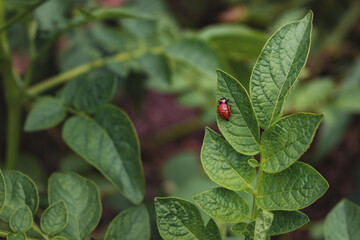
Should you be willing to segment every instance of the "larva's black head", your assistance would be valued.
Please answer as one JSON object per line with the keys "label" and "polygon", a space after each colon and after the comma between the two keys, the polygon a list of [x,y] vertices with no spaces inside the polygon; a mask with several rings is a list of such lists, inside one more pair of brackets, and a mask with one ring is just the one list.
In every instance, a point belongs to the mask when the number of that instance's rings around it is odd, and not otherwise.
{"label": "larva's black head", "polygon": [[225,98],[221,98],[219,101],[220,104],[225,103],[227,103],[228,100]]}

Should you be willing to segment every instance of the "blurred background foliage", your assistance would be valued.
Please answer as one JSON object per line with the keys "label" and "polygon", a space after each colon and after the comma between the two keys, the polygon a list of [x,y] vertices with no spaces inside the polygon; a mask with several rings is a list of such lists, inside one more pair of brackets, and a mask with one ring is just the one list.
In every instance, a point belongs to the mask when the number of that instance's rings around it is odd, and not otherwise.
{"label": "blurred background foliage", "polygon": [[[325,112],[326,116],[314,143],[302,160],[310,162],[323,174],[330,184],[330,189],[322,199],[304,211],[312,221],[300,230],[274,239],[322,239],[322,221],[328,212],[341,198],[346,197],[360,203],[360,30],[360,0],[286,0],[281,1],[263,0],[182,1],[172,0],[47,0],[31,14],[26,16],[8,29],[12,57],[16,70],[33,88],[32,94],[36,95],[36,86],[41,87],[42,81],[60,73],[74,77],[85,74],[93,76],[108,74],[117,75],[118,87],[113,103],[125,109],[132,119],[139,134],[147,186],[146,199],[152,220],[152,239],[159,239],[154,220],[153,197],[163,195],[179,196],[190,200],[194,194],[210,188],[214,185],[204,174],[199,162],[204,126],[209,125],[215,128],[215,114],[216,68],[220,68],[233,75],[248,89],[252,66],[269,36],[284,23],[301,18],[311,8],[315,15],[310,56],[297,87],[290,95],[285,109],[286,113],[298,111]],[[61,127],[37,133],[21,133],[21,155],[18,168],[33,178],[39,189],[43,203],[46,199],[46,179],[52,171],[75,171],[96,181],[101,190],[103,205],[103,216],[99,227],[94,233],[94,238],[101,236],[105,228],[117,212],[131,206],[102,176],[82,159],[72,154],[61,139]],[[8,18],[37,7],[43,0],[7,0],[5,4]],[[5,119],[0,117],[0,134],[5,135]],[[1,115],[5,114],[5,103],[1,101]],[[49,89],[48,94],[61,94],[55,89]],[[4,148],[0,147],[0,157],[4,157]],[[31,107],[31,101],[27,100],[27,112]],[[227,227],[219,222],[224,234]]]}

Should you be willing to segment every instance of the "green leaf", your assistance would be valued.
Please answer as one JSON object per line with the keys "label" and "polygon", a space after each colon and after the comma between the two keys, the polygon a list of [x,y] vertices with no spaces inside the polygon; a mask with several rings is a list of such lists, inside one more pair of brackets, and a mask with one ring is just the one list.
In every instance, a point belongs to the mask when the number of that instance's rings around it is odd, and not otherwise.
{"label": "green leaf", "polygon": [[107,103],[109,102],[113,95],[115,91],[116,85],[116,79],[113,77],[102,76],[102,77],[97,76],[97,77],[82,78],[78,78],[69,82],[64,88],[62,92],[62,98],[65,103],[73,106],[79,110],[88,112],[89,113],[94,113]]}
{"label": "green leaf", "polygon": [[67,238],[60,236],[54,236],[56,237],[52,237],[51,240],[69,240]]}
{"label": "green leaf", "polygon": [[203,220],[200,212],[195,205],[185,200],[177,198],[155,198],[155,207],[157,215],[157,223],[160,235],[165,240],[203,240],[207,239],[205,235],[205,229]]}
{"label": "green leaf", "polygon": [[222,98],[226,98],[231,109],[231,115],[229,121],[222,119],[219,114],[216,115],[217,123],[221,132],[234,149],[239,152],[246,155],[256,155],[259,151],[260,133],[258,123],[248,94],[243,86],[234,78],[221,70],[217,70],[218,77],[217,96],[217,101]]}
{"label": "green leaf", "polygon": [[197,39],[185,39],[170,45],[166,48],[165,53],[170,59],[173,59],[178,61],[183,62],[192,66],[201,72],[208,75],[213,76],[214,74],[214,70],[220,66],[217,55],[214,50],[209,47],[206,43]]}
{"label": "green leaf", "polygon": [[257,194],[256,203],[262,208],[268,210],[295,210],[305,208],[314,202],[324,194],[329,187],[327,181],[313,168],[307,164],[300,162],[296,162],[288,168],[283,171],[276,173],[266,173],[265,171],[259,181],[258,196]]}
{"label": "green leaf", "polygon": [[274,216],[272,213],[265,210],[261,210],[258,214],[258,215],[255,222],[254,237],[255,240],[266,240],[266,238],[267,232],[271,225],[273,220]]}
{"label": "green leaf", "polygon": [[248,164],[248,160],[252,158],[251,156],[242,155],[234,150],[226,140],[209,128],[205,128],[205,135],[201,152],[201,161],[205,171],[212,181],[222,186],[231,190],[238,191],[247,188],[251,188],[251,184],[255,177],[256,171]]}
{"label": "green leaf", "polygon": [[274,214],[274,218],[272,224],[270,228],[267,232],[267,234],[271,236],[273,235],[277,235],[286,233],[291,232],[302,226],[308,222],[309,222],[309,219],[306,214],[303,213],[299,211],[276,211],[272,212]]}
{"label": "green leaf", "polygon": [[52,204],[62,200],[64,201],[68,209],[68,223],[66,226],[58,235],[71,239],[76,239],[78,240],[83,239],[95,228],[99,221],[101,216],[101,210],[100,193],[95,183],[75,173],[53,173],[49,179],[49,187],[48,192],[49,204]]}
{"label": "green leaf", "polygon": [[6,195],[5,203],[4,207],[0,215],[0,218],[8,222],[10,218],[14,211],[20,207],[25,205],[29,207],[34,217],[38,208],[39,202],[39,198],[37,189],[34,182],[26,175],[18,171],[4,171],[3,174],[5,181],[6,188],[6,192],[5,197]]}
{"label": "green leaf", "polygon": [[119,7],[115,8],[99,8],[92,12],[89,12],[93,17],[99,20],[119,19],[120,18],[132,18],[148,20],[155,20],[155,19],[152,15],[145,13],[141,12],[138,10],[133,8],[127,7]]}
{"label": "green leaf", "polygon": [[215,25],[207,27],[202,31],[200,33],[200,37],[206,41],[214,48],[220,53],[226,56],[226,57],[238,60],[243,60],[256,59],[260,52],[267,39],[267,35],[261,32],[252,29],[247,27],[236,24],[231,25],[229,24],[222,24],[220,25]]}
{"label": "green leaf", "polygon": [[149,78],[149,82],[148,83],[152,88],[156,90],[159,89],[157,85],[164,86],[169,86],[171,81],[171,72],[170,67],[165,56],[161,55],[157,55],[148,53],[142,56],[138,59],[143,71],[147,74]]}
{"label": "green leaf", "polygon": [[122,212],[115,217],[110,224],[106,232],[104,240],[120,240],[124,239],[129,240],[150,240],[150,222],[148,213],[144,204],[136,207],[130,208]]}
{"label": "green leaf", "polygon": [[268,41],[265,45],[253,69],[250,82],[250,94],[259,123],[262,128],[266,129],[282,115],[283,106],[287,96],[296,83],[299,75],[306,62],[310,48],[310,42],[312,26],[313,13],[310,11],[302,20],[293,22],[286,25],[279,29]]}
{"label": "green leaf", "polygon": [[19,233],[15,234],[11,233],[8,233],[7,236],[7,240],[26,240],[27,238],[26,234],[24,233]]}
{"label": "green leaf", "polygon": [[270,173],[282,171],[298,160],[309,147],[314,137],[316,131],[323,118],[323,114],[300,113],[296,113],[282,118],[263,132],[261,142],[261,153],[263,170]]}
{"label": "green leaf", "polygon": [[223,188],[216,188],[204,192],[194,196],[193,199],[200,207],[200,208],[210,216],[216,219],[227,222],[233,223],[237,223],[242,221],[248,218],[249,207],[244,199],[242,198],[236,193],[230,190]]}
{"label": "green leaf", "polygon": [[24,131],[36,131],[50,128],[55,126],[61,122],[65,118],[66,114],[66,110],[62,102],[58,99],[51,97],[42,97],[36,101],[33,108],[28,115],[25,122]]}
{"label": "green leaf", "polygon": [[256,159],[252,158],[248,160],[248,164],[253,168],[259,167],[260,164],[259,163]]}
{"label": "green leaf", "polygon": [[210,219],[207,224],[205,229],[207,238],[209,240],[222,240],[221,234],[219,229],[217,225],[213,219]]}
{"label": "green leaf", "polygon": [[9,223],[11,230],[17,233],[21,233],[25,232],[30,229],[31,226],[33,222],[33,216],[31,211],[29,207],[25,205],[20,207],[14,211],[10,218]]}
{"label": "green leaf", "polygon": [[244,232],[248,224],[243,222],[239,222],[241,223],[238,223],[232,226],[231,229],[232,231],[236,236],[245,237]]}
{"label": "green leaf", "polygon": [[1,170],[0,168],[0,213],[1,213],[5,205],[6,195],[6,188],[5,179]]}
{"label": "green leaf", "polygon": [[255,225],[255,221],[253,221],[249,223],[246,227],[244,232],[245,240],[254,240]]}
{"label": "green leaf", "polygon": [[68,214],[67,207],[64,201],[60,199],[60,201],[55,202],[48,207],[44,212],[41,217],[40,224],[41,224],[41,228],[46,234],[50,235],[54,235],[64,229],[68,221]]}
{"label": "green leaf", "polygon": [[339,240],[337,239],[346,240],[351,240],[360,239],[360,207],[354,203],[346,199],[341,200],[330,212],[327,216],[325,220],[324,227],[325,239],[328,240]]}
{"label": "green leaf", "polygon": [[140,149],[137,135],[132,123],[124,111],[112,106],[108,106],[99,111],[95,117],[95,121],[88,117],[82,116],[76,116],[71,118],[66,121],[63,130],[63,137],[66,143],[77,153],[94,166],[119,189],[121,193],[135,204],[141,203],[144,195],[145,185],[140,156]]}

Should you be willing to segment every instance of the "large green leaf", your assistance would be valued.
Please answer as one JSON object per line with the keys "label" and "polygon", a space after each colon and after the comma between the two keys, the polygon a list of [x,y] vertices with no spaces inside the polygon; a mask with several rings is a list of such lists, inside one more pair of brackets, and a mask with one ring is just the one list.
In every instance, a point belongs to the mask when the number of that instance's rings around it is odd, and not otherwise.
{"label": "large green leaf", "polygon": [[306,214],[303,213],[299,211],[275,211],[271,213],[275,214],[274,215],[274,218],[270,228],[267,232],[267,234],[271,236],[273,235],[277,235],[287,233],[293,231],[302,226],[308,222],[309,222],[309,219]]}
{"label": "large green leaf", "polygon": [[88,117],[82,116],[75,116],[66,121],[63,130],[63,137],[65,141],[73,150],[84,158],[93,165],[121,191],[123,195],[136,204],[141,203],[144,195],[145,185],[140,156],[140,148],[136,132],[131,121],[124,111],[112,106],[107,106],[98,112],[94,120]]}
{"label": "large green leaf", "polygon": [[222,98],[226,98],[231,109],[231,113],[229,121],[222,119],[218,113],[216,117],[218,125],[221,132],[234,149],[239,152],[246,155],[256,155],[259,151],[260,133],[258,124],[250,98],[244,87],[234,78],[221,70],[217,70],[218,77],[217,96],[217,101]]}
{"label": "large green leaf", "polygon": [[253,168],[248,164],[248,160],[253,158],[250,156],[242,155],[234,150],[226,140],[209,128],[205,128],[205,135],[201,152],[201,161],[205,171],[212,181],[220,185],[231,190],[238,191],[247,188],[252,188],[251,184],[255,177],[256,172],[255,168]]}
{"label": "large green leaf", "polygon": [[6,189],[5,200],[5,204],[3,209],[0,215],[0,218],[6,221],[8,221],[15,210],[22,206],[28,206],[31,211],[34,217],[38,208],[39,202],[39,198],[37,189],[34,182],[30,178],[24,174],[18,171],[4,171],[3,174],[5,181]]}
{"label": "large green leaf", "polygon": [[69,82],[64,88],[62,92],[62,98],[65,103],[73,106],[79,110],[85,111],[90,113],[94,113],[107,103],[109,102],[113,95],[115,91],[116,83],[116,79],[113,77],[102,76],[102,77],[97,76],[97,77],[82,78],[78,78]]}
{"label": "large green leaf", "polygon": [[14,211],[10,218],[9,223],[11,230],[17,233],[20,232],[25,232],[30,229],[31,226],[33,222],[33,216],[31,211],[29,207],[25,205],[20,207]]}
{"label": "large green leaf", "polygon": [[178,198],[155,198],[155,207],[157,215],[157,223],[160,235],[165,240],[204,240],[206,239],[204,223],[200,211],[196,207],[196,206],[189,202]]}
{"label": "large green leaf", "polygon": [[36,131],[45,129],[53,127],[59,123],[65,118],[66,114],[65,106],[63,104],[60,100],[52,97],[42,97],[36,101],[33,108],[28,115],[25,122],[24,131]]}
{"label": "large green leaf", "polygon": [[148,213],[144,204],[136,207],[131,208],[124,211],[119,214],[113,219],[108,228],[105,235],[105,240],[150,240],[150,222]]}
{"label": "large green leaf", "polygon": [[60,199],[60,201],[55,202],[48,207],[44,212],[41,217],[40,223],[41,225],[41,229],[46,233],[49,235],[53,235],[59,232],[64,229],[67,224],[68,220],[68,212],[67,207],[64,201]]}
{"label": "large green leaf", "polygon": [[324,178],[313,168],[307,164],[300,162],[296,162],[288,168],[283,171],[276,173],[263,173],[262,177],[259,180],[259,184],[258,193],[256,197],[256,202],[261,208],[269,210],[295,210],[304,208],[310,205],[325,193],[328,188],[328,184]]}
{"label": "large green leaf", "polygon": [[324,226],[325,240],[351,240],[360,239],[360,207],[354,203],[346,199],[343,199],[332,209],[328,215],[325,220]]}
{"label": "large green leaf", "polygon": [[310,41],[312,26],[313,13],[310,11],[302,20],[293,22],[286,25],[279,29],[268,41],[265,45],[253,69],[250,82],[250,93],[254,108],[261,127],[266,129],[281,116],[284,103],[288,94],[295,84],[301,71],[304,66],[307,59],[310,47]]}
{"label": "large green leaf", "polygon": [[273,220],[274,216],[272,213],[265,210],[261,210],[258,214],[258,215],[255,221],[254,238],[256,240],[266,240],[267,232],[271,225]]}
{"label": "large green leaf", "polygon": [[216,189],[209,190],[194,196],[193,199],[207,214],[216,219],[227,222],[236,223],[240,222],[248,218],[249,207],[245,200],[236,193],[230,190],[223,188],[214,188]]}
{"label": "large green leaf", "polygon": [[323,118],[323,114],[299,113],[298,113],[282,118],[263,132],[261,142],[262,165],[264,171],[271,173],[281,171],[288,167],[300,158],[303,153],[307,150],[314,137],[316,131]]}
{"label": "large green leaf", "polygon": [[208,240],[222,240],[221,234],[219,229],[217,225],[213,219],[210,219],[206,225],[206,230],[205,228],[207,239]]}
{"label": "large green leaf", "polygon": [[68,223],[66,226],[58,235],[66,237],[66,238],[79,240],[83,239],[95,228],[99,221],[101,216],[101,210],[100,193],[95,183],[75,173],[53,173],[49,179],[49,187],[48,191],[49,205],[59,201],[64,201],[68,209]]}

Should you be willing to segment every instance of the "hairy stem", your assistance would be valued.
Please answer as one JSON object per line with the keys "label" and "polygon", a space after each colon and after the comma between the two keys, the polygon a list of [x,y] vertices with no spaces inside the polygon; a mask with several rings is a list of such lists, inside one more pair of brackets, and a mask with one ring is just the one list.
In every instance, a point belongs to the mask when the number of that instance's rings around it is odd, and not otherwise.
{"label": "hairy stem", "polygon": [[139,57],[147,52],[151,52],[157,54],[162,52],[162,47],[154,47],[149,49],[145,49],[141,48],[137,50],[129,52],[120,53],[110,57],[106,58],[99,59],[89,63],[84,64],[73,69],[55,76],[47,79],[42,82],[31,87],[27,91],[28,96],[36,96],[41,93],[45,91],[53,88],[68,81],[69,80],[92,70],[100,68],[104,66],[110,62],[122,62],[130,60]]}
{"label": "hairy stem", "polygon": [[[3,83],[4,85],[4,92],[7,109],[7,122],[6,133],[7,137],[6,144],[6,163],[5,165],[6,169],[15,169],[17,164],[19,143],[20,130],[21,108],[21,98],[20,89],[18,88],[16,80],[18,78],[13,68],[11,58],[10,52],[8,44],[6,32],[4,31],[0,33],[0,65]],[[1,26],[5,25],[4,1],[0,0],[0,24]]]}

